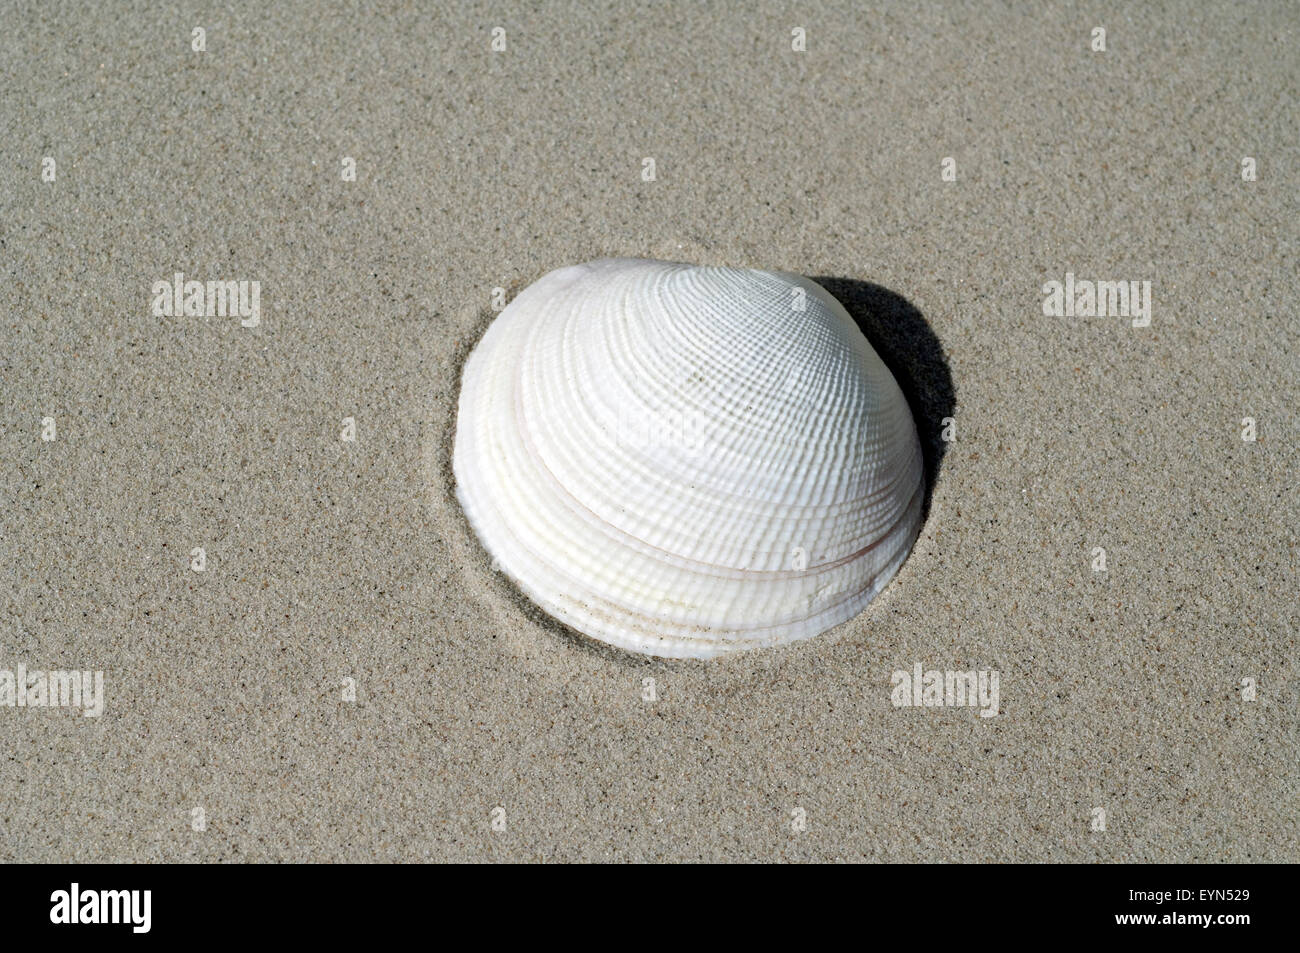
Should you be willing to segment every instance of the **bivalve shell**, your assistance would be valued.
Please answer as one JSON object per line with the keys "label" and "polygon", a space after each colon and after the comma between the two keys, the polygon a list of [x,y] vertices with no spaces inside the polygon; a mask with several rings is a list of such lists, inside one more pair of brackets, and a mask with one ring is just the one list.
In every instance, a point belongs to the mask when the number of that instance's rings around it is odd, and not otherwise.
{"label": "bivalve shell", "polygon": [[607,259],[550,272],[518,295],[491,324],[464,367],[453,460],[458,498],[471,526],[500,569],[546,612],[584,634],[624,649],[656,656],[700,658],[812,637],[854,616],[887,584],[905,560],[919,530],[923,492],[922,456],[911,412],[892,375],[839,302],[817,284],[794,274],[627,259]]}

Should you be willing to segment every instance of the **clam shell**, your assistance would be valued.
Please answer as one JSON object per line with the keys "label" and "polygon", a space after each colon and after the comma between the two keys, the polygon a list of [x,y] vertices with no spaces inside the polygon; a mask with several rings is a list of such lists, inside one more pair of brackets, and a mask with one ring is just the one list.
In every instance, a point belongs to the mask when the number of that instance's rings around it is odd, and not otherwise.
{"label": "clam shell", "polygon": [[544,611],[584,634],[624,649],[656,656],[698,658],[812,637],[856,615],[896,574],[918,534],[923,494],[922,457],[911,412],[892,375],[839,302],[817,284],[794,274],[627,259],[608,259],[552,271],[523,291],[491,324],[464,367],[453,460],[458,498],[471,526],[499,567]]}

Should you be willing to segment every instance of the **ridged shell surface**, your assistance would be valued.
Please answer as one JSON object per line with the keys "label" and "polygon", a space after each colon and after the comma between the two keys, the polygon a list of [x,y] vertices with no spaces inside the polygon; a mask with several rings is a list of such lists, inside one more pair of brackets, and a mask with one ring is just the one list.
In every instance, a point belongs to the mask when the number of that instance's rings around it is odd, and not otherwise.
{"label": "ridged shell surface", "polygon": [[627,650],[663,657],[704,657],[811,637],[854,616],[884,587],[905,560],[919,529],[923,490],[921,453],[911,412],[892,375],[838,301],[816,283],[792,274],[631,259],[607,259],[551,272],[521,292],[490,325],[464,367],[454,452],[457,497],[472,527],[498,567],[546,612],[582,633]]}

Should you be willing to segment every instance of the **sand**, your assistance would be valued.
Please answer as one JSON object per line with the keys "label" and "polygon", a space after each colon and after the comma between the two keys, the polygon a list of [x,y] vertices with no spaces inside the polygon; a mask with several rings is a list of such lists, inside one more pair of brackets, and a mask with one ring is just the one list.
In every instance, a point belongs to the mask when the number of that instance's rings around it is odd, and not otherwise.
{"label": "sand", "polygon": [[[0,861],[680,860],[1113,861],[1297,861],[1297,438],[1300,8],[1187,1],[1120,13],[1111,5],[767,5],[742,15],[693,3],[532,9],[241,3],[180,15],[89,3],[0,14],[0,475],[1,669],[103,671],[103,715],[53,707],[0,707]],[[551,268],[613,254],[799,271],[878,305],[876,343],[914,381],[918,425],[937,460],[928,519],[913,554],[887,592],[856,619],[804,644],[703,663],[662,662],[608,650],[538,616],[491,566],[455,505],[448,459],[460,363],[491,316],[493,288],[513,294]],[[915,667],[999,673],[999,709],[894,706],[892,675]],[[1119,316],[1045,316],[1043,286],[1075,279],[1151,281],[1150,326]],[[259,282],[261,317],[156,315],[154,284],[186,279]],[[937,437],[946,408],[956,439]]]}

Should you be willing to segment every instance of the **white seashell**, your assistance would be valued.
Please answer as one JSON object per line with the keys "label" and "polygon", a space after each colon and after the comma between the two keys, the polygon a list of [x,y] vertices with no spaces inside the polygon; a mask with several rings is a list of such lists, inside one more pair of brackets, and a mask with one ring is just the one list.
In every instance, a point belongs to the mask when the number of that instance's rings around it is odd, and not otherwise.
{"label": "white seashell", "polygon": [[454,453],[457,498],[481,542],[507,575],[546,612],[581,632],[618,647],[657,656],[698,658],[812,637],[856,615],[896,574],[919,532],[923,492],[922,456],[911,412],[893,377],[839,302],[817,284],[792,274],[625,259],[608,259],[553,271],[524,290],[491,324],[464,368]]}

